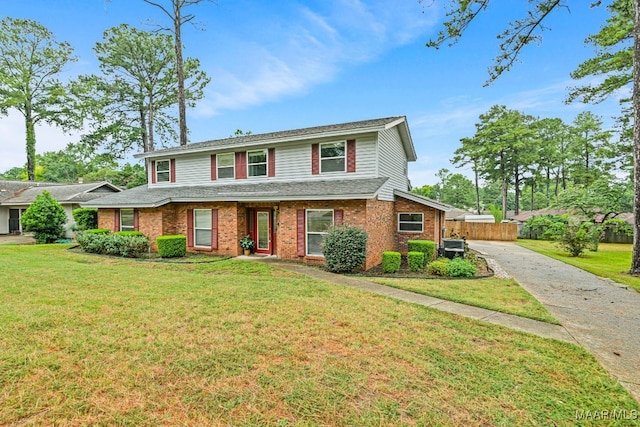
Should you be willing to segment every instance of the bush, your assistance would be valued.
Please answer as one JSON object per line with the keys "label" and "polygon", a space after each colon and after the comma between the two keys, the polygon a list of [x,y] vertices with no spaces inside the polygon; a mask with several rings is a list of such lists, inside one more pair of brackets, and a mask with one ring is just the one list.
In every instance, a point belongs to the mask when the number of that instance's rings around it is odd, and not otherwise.
{"label": "bush", "polygon": [[407,262],[410,270],[414,272],[419,272],[424,268],[425,264],[424,260],[426,255],[422,252],[418,252],[414,251],[412,252],[408,252],[407,257]]}
{"label": "bush", "polygon": [[327,268],[331,271],[339,273],[350,272],[362,266],[366,259],[366,253],[368,236],[364,230],[349,226],[337,226],[329,229],[329,230],[323,241],[323,251]]}
{"label": "bush", "polygon": [[94,208],[77,208],[72,211],[73,218],[75,223],[75,229],[81,231],[91,229],[96,229],[98,222],[98,210]]}
{"label": "bush", "polygon": [[571,224],[567,226],[565,232],[560,236],[559,241],[560,247],[570,253],[571,256],[577,257],[581,255],[587,247],[593,243],[593,237],[589,230],[589,226]]}
{"label": "bush", "polygon": [[382,263],[382,268],[385,273],[395,273],[399,271],[401,263],[401,254],[398,252],[391,251],[383,252]]}
{"label": "bush", "polygon": [[556,240],[565,232],[567,224],[567,215],[554,215],[544,214],[546,215],[535,216],[527,220],[523,229],[523,233],[529,236],[529,238],[545,240]]}
{"label": "bush", "polygon": [[118,256],[135,258],[140,257],[148,251],[149,247],[149,243],[147,238],[143,236],[131,235],[120,235],[115,233],[111,234],[87,232],[86,231],[77,233],[76,238],[82,249],[87,252],[101,254]]}
{"label": "bush", "polygon": [[184,257],[186,254],[186,235],[167,235],[165,236],[159,236],[156,240],[159,255],[163,258],[171,258]]}
{"label": "bush", "polygon": [[428,264],[428,270],[429,274],[443,276],[447,276],[448,274],[447,269],[448,271],[448,265],[450,261],[448,258],[440,258]]}
{"label": "bush", "polygon": [[433,260],[435,254],[436,246],[435,241],[425,240],[409,240],[407,243],[409,252],[420,252],[424,253],[424,262],[423,267]]}
{"label": "bush", "polygon": [[476,265],[469,261],[462,258],[457,258],[457,257],[450,260],[447,266],[446,270],[447,276],[452,277],[472,277],[477,273],[477,269]]}
{"label": "bush", "polygon": [[64,226],[67,221],[67,217],[61,204],[51,196],[49,192],[45,190],[37,196],[35,200],[29,207],[22,216],[20,220],[24,230],[30,232],[34,232],[34,237],[38,243],[50,243],[54,242],[62,237],[64,232]]}
{"label": "bush", "polygon": [[113,235],[128,236],[144,236],[144,234],[142,232],[138,231],[131,231],[127,230],[125,231],[118,231],[112,234],[115,234]]}
{"label": "bush", "polygon": [[92,229],[84,230],[83,233],[94,234],[109,234],[112,232],[108,229],[104,228],[94,228],[96,229]]}

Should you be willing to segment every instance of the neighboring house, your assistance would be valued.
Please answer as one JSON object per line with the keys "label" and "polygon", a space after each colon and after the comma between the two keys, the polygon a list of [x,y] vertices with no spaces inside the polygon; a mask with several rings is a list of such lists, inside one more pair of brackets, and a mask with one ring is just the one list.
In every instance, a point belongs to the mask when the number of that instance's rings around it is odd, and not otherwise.
{"label": "neighboring house", "polygon": [[241,254],[239,239],[248,234],[256,241],[255,253],[277,256],[282,259],[322,263],[324,259],[321,242],[329,226],[343,224],[363,228],[369,236],[365,269],[380,264],[383,250],[396,250],[406,252],[408,239],[429,239],[440,243],[447,205],[410,193],[406,163],[417,160],[406,117],[387,118],[262,134],[256,134],[191,144],[137,155],[148,164],[148,184],[86,203],[82,206],[98,208],[99,227],[113,230],[136,229],[149,236],[154,251],[156,238],[162,235],[185,234],[189,252],[201,251],[234,256]]}
{"label": "neighboring house", "polygon": [[44,191],[48,191],[63,207],[68,219],[66,225],[65,237],[73,237],[70,228],[73,223],[72,211],[80,207],[80,203],[85,202],[113,193],[121,192],[121,189],[107,182],[102,182],[82,184],[65,184],[22,181],[0,181],[0,234],[15,233],[22,232],[20,219],[25,210],[35,201],[36,197]]}

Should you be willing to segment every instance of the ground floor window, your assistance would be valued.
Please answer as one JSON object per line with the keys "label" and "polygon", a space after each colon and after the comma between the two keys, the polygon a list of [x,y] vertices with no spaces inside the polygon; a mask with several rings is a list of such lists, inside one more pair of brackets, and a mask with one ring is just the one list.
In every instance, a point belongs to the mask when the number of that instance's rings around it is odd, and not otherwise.
{"label": "ground floor window", "polygon": [[398,213],[398,230],[402,232],[414,232],[419,233],[423,232],[423,213]]}
{"label": "ground floor window", "polygon": [[193,222],[194,246],[199,247],[211,247],[212,243],[212,211],[209,209],[193,209],[194,220]]}
{"label": "ground floor window", "polygon": [[135,229],[134,213],[134,209],[120,209],[120,231],[134,231]]}
{"label": "ground floor window", "polygon": [[306,210],[306,234],[307,242],[306,246],[307,250],[307,255],[318,256],[323,256],[322,241],[328,230],[334,223],[334,214],[333,210],[330,209],[326,210]]}

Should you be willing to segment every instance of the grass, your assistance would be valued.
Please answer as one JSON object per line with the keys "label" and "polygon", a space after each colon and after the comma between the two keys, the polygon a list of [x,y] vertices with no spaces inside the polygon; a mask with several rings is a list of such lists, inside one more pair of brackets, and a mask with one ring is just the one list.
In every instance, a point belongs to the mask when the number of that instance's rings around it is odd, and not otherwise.
{"label": "grass", "polygon": [[431,279],[369,278],[373,282],[429,296],[466,304],[554,324],[560,324],[537,300],[526,291],[514,279],[502,279],[496,278],[443,280]]}
{"label": "grass", "polygon": [[65,250],[65,245],[0,246],[0,399],[0,425],[364,425],[515,426],[538,425],[576,425],[576,411],[604,409],[633,410],[638,404],[585,350],[573,345],[547,339],[311,279],[264,264],[230,260],[208,263],[180,264],[144,262],[85,255]]}
{"label": "grass", "polygon": [[631,266],[632,250],[632,244],[601,243],[597,252],[586,251],[581,257],[571,257],[568,253],[561,250],[556,243],[548,241],[536,240],[526,240],[520,239],[516,242],[521,246],[566,263],[592,273],[600,277],[607,278],[621,284],[629,286],[640,292],[640,277],[631,276],[627,273]]}

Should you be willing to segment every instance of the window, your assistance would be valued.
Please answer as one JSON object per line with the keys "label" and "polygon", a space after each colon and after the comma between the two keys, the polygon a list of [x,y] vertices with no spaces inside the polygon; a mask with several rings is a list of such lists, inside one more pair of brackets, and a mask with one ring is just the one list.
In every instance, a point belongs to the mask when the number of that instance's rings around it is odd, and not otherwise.
{"label": "window", "polygon": [[320,168],[322,173],[331,172],[345,172],[345,142],[337,142],[335,143],[326,143],[320,144]]}
{"label": "window", "polygon": [[194,238],[194,246],[199,247],[211,247],[212,241],[212,211],[209,209],[193,209],[194,221],[193,226]]}
{"label": "window", "polygon": [[398,213],[398,230],[402,232],[415,232],[419,233],[423,232],[423,213]]}
{"label": "window", "polygon": [[234,153],[223,154],[217,155],[217,175],[218,179],[234,178],[235,174],[235,157]]}
{"label": "window", "polygon": [[134,209],[120,209],[120,231],[135,231],[134,220]]}
{"label": "window", "polygon": [[258,151],[249,151],[247,154],[248,162],[248,176],[252,177],[259,176],[267,176],[267,150],[260,150]]}
{"label": "window", "polygon": [[306,215],[307,255],[323,256],[323,250],[321,245],[322,241],[328,230],[333,225],[334,219],[334,214],[333,210],[307,210]]}
{"label": "window", "polygon": [[170,160],[162,160],[160,161],[156,161],[156,171],[155,169],[156,177],[156,182],[170,182]]}

